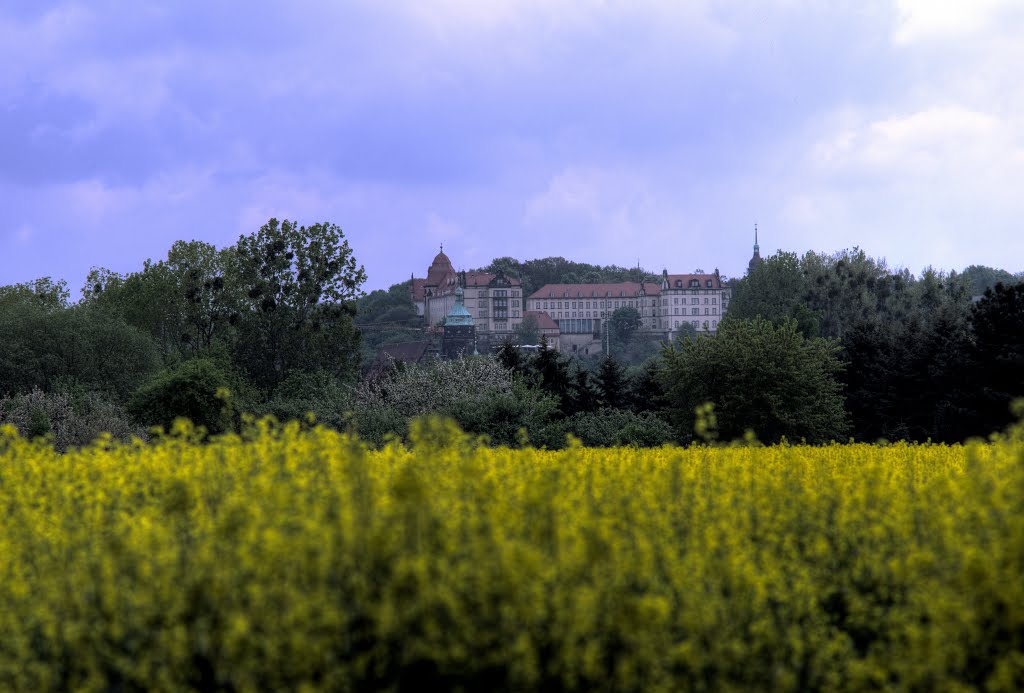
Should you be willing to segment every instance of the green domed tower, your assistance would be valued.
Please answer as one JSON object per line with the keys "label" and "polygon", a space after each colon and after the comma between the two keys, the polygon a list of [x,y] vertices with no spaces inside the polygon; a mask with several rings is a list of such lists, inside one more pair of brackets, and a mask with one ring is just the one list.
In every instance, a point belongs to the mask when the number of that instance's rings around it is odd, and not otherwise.
{"label": "green domed tower", "polygon": [[455,303],[449,311],[444,321],[442,345],[442,353],[445,358],[455,358],[473,353],[475,348],[475,323],[473,317],[465,307],[464,302],[464,291],[461,285],[455,289]]}

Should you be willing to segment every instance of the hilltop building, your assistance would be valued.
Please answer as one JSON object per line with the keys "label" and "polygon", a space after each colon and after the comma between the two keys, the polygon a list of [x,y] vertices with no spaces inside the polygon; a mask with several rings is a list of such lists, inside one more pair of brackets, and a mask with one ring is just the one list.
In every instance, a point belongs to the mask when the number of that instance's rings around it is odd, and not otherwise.
{"label": "hilltop building", "polygon": [[[716,269],[713,273],[671,274],[665,269],[659,282],[642,281],[595,284],[548,284],[524,298],[520,279],[499,273],[457,272],[442,247],[430,265],[425,278],[411,277],[411,297],[428,330],[443,330],[445,336],[441,352],[446,358],[455,353],[487,353],[514,336],[524,317],[532,313],[540,332],[554,348],[589,355],[602,354],[608,321],[618,308],[635,308],[641,316],[641,333],[653,338],[670,340],[691,328],[699,333],[714,334],[728,309],[732,291]],[[748,272],[761,262],[755,224],[754,254],[748,264]]]}
{"label": "hilltop building", "polygon": [[712,274],[670,274],[664,269],[661,284],[646,282],[625,282],[610,284],[547,284],[527,299],[527,310],[545,313],[558,325],[563,349],[586,354],[600,353],[607,322],[619,308],[635,308],[641,316],[641,333],[672,340],[688,325],[698,332],[715,333],[731,299],[731,288],[723,282],[717,270]]}
{"label": "hilltop building", "polygon": [[463,305],[472,317],[478,336],[487,335],[487,341],[502,341],[511,335],[521,322],[524,309],[521,284],[519,278],[507,277],[504,273],[466,272],[457,272],[442,247],[428,269],[427,276],[421,280],[412,276],[411,295],[418,314],[422,316],[428,327],[441,326],[456,302],[456,291],[460,286],[463,290]]}

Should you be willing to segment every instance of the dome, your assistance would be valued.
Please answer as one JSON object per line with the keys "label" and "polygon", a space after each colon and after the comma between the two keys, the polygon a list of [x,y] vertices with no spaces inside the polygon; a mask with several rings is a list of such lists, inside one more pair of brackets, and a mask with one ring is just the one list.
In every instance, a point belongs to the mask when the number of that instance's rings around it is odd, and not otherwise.
{"label": "dome", "polygon": [[451,262],[447,255],[440,251],[435,257],[430,265],[430,269],[453,269]]}

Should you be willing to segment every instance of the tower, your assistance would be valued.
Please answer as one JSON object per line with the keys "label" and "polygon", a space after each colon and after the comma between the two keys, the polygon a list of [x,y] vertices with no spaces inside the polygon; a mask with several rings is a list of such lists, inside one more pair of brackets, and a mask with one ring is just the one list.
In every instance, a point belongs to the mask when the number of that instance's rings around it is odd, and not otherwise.
{"label": "tower", "polygon": [[442,346],[442,354],[444,358],[454,358],[472,354],[475,348],[475,323],[471,315],[464,305],[464,289],[460,284],[455,291],[455,303],[444,319]]}
{"label": "tower", "polygon": [[748,264],[748,274],[754,270],[762,261],[759,251],[758,236],[757,224],[755,222],[755,242],[753,248],[753,254]]}

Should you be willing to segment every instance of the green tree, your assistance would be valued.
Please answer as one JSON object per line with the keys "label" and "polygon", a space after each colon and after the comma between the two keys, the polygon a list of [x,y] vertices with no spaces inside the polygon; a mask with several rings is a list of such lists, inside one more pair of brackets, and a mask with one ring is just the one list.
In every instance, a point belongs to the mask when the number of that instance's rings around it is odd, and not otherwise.
{"label": "green tree", "polygon": [[164,356],[171,358],[188,358],[205,353],[218,341],[229,342],[238,313],[238,283],[231,280],[230,273],[231,252],[200,241],[177,241],[172,246],[166,259],[156,262],[146,260],[141,271],[124,276],[103,268],[93,268],[83,288],[83,304],[120,316],[130,324],[151,334],[158,344]]}
{"label": "green tree", "polygon": [[543,440],[543,430],[556,414],[556,401],[514,374],[493,357],[478,356],[396,368],[378,379],[361,383],[358,389],[354,417],[355,427],[360,436],[378,446],[390,435],[406,437],[410,420],[416,417],[434,415],[454,418],[466,432],[488,436],[494,444],[511,446],[521,442],[519,431],[525,428],[531,436],[536,434]]}
{"label": "green tree", "polygon": [[129,411],[136,420],[147,426],[160,426],[169,431],[177,418],[184,418],[196,425],[204,427],[209,434],[218,434],[230,429],[232,423],[232,415],[228,401],[232,379],[224,365],[209,358],[198,358],[184,362],[162,372],[141,387],[130,400]]}
{"label": "green tree", "polygon": [[568,360],[556,350],[549,347],[546,339],[542,337],[539,351],[534,356],[530,364],[531,370],[535,375],[537,382],[542,390],[557,399],[562,415],[568,415],[574,412],[573,401],[573,383],[569,368]]}
{"label": "green tree", "polygon": [[979,419],[975,434],[983,435],[1004,428],[1014,420],[1010,410],[1011,403],[1016,399],[1024,396],[1024,297],[1024,282],[1008,287],[998,283],[994,289],[986,290],[984,297],[974,307],[970,318],[974,341],[971,357],[970,375],[974,386],[974,406]]}
{"label": "green tree", "polygon": [[254,234],[241,237],[233,250],[233,272],[243,295],[238,338],[235,345],[236,361],[257,386],[271,391],[295,369],[329,372],[341,380],[354,380],[358,373],[360,359],[359,334],[354,325],[355,303],[366,276],[362,267],[358,266],[352,252],[339,227],[329,223],[301,226],[293,222],[272,219]]}
{"label": "green tree", "polygon": [[1004,287],[1009,287],[1022,281],[1022,275],[1014,275],[1005,270],[981,265],[970,265],[958,276],[969,288],[971,296],[983,296],[988,289],[994,290],[997,284],[1003,283]]}
{"label": "green tree", "polygon": [[791,319],[796,321],[799,329],[805,336],[816,336],[818,332],[818,319],[814,312],[806,303],[806,282],[799,258],[794,253],[780,252],[766,258],[750,273],[733,284],[732,298],[728,308],[730,318],[751,320],[760,317],[779,324]]}
{"label": "green tree", "polygon": [[[638,366],[633,367],[628,374],[626,395],[628,407],[633,411],[638,413],[647,411],[656,412],[662,409],[665,403],[664,380],[663,374],[664,364],[660,356],[649,359]],[[695,335],[690,339],[696,339]]]}
{"label": "green tree", "polygon": [[529,313],[524,316],[519,324],[514,328],[514,332],[516,343],[520,345],[535,345],[539,343],[540,339],[540,330],[538,320],[534,314]]}
{"label": "green tree", "polygon": [[642,327],[642,319],[638,309],[630,307],[623,307],[615,310],[608,321],[610,348],[611,354],[622,354],[628,349],[634,338]]}
{"label": "green tree", "polygon": [[707,402],[714,403],[720,434],[727,438],[738,438],[751,428],[761,440],[774,442],[785,436],[792,440],[804,439],[812,443],[823,443],[843,437],[847,429],[840,384],[836,378],[842,367],[837,355],[838,347],[833,341],[804,337],[793,320],[777,326],[765,319],[757,318],[751,321],[727,319],[722,322],[716,337],[701,336],[695,341],[676,342],[663,352],[666,365],[664,373],[668,410],[681,438],[686,439],[694,427],[696,407]]}
{"label": "green tree", "polygon": [[626,382],[623,368],[612,356],[606,355],[601,361],[597,376],[597,385],[600,395],[600,401],[605,407],[614,408],[622,407],[625,403],[626,395]]}
{"label": "green tree", "polygon": [[8,294],[7,299],[0,302],[0,334],[6,335],[0,342],[0,395],[26,394],[35,389],[50,393],[63,383],[76,382],[118,403],[123,403],[139,384],[160,368],[159,356],[151,339],[116,316],[111,316],[87,306],[57,307],[48,299],[40,301],[34,295],[22,294],[17,300]]}
{"label": "green tree", "polygon": [[50,312],[61,310],[69,306],[69,291],[64,280],[55,281],[48,277],[42,277],[30,282],[4,286],[0,287],[0,310],[8,306],[23,305],[29,305]]}

